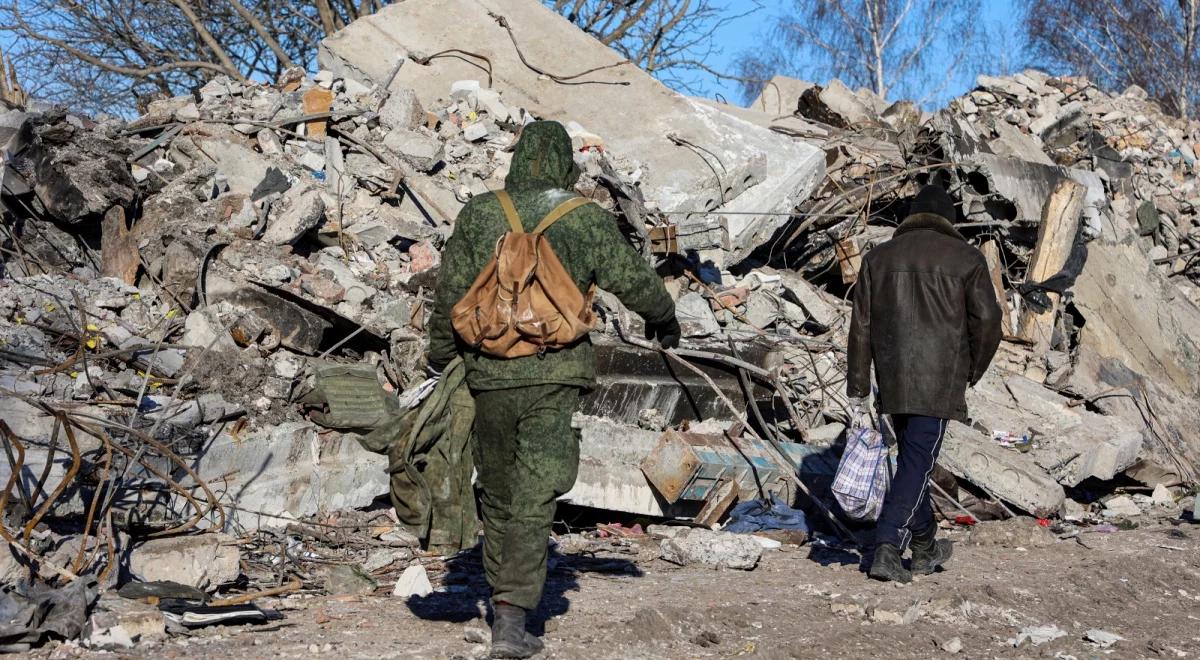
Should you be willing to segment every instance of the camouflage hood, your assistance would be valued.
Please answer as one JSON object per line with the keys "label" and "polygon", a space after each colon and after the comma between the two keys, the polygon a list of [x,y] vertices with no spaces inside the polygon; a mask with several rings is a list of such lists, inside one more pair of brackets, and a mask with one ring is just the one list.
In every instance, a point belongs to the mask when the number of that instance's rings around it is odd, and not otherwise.
{"label": "camouflage hood", "polygon": [[526,125],[516,146],[510,170],[505,180],[506,188],[540,184],[568,190],[572,189],[579,177],[580,171],[573,159],[571,140],[565,129],[560,123],[552,121],[538,121]]}

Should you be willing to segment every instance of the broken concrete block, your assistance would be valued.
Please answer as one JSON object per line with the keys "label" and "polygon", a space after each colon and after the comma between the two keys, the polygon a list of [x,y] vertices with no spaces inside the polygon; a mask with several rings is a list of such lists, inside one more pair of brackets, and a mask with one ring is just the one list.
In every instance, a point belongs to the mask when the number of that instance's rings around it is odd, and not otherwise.
{"label": "broken concrete block", "polygon": [[167,638],[165,622],[162,612],[155,606],[136,600],[110,597],[107,593],[99,602],[89,621],[92,633],[84,642],[90,648],[127,648],[123,643],[127,639],[132,643],[153,642]]}
{"label": "broken concrete block", "polygon": [[282,199],[271,207],[267,228],[261,240],[278,245],[295,243],[305,234],[318,226],[324,217],[325,205],[319,188],[306,184],[291,187],[284,195]]}
{"label": "broken concrete block", "polygon": [[477,110],[485,111],[496,122],[508,122],[511,116],[511,112],[507,106],[502,102],[499,92],[491,89],[479,89],[474,95]]}
{"label": "broken concrete block", "polygon": [[689,528],[673,537],[662,541],[661,546],[662,558],[667,561],[684,566],[697,564],[715,568],[731,568],[745,570],[753,569],[761,557],[763,550],[762,546],[749,536],[698,528]]}
{"label": "broken concrete block", "polygon": [[387,100],[379,111],[379,118],[382,125],[395,130],[411,130],[423,124],[425,117],[425,111],[415,92],[411,88],[394,86],[391,90]]}
{"label": "broken concrete block", "polygon": [[[786,213],[811,192],[824,173],[824,152],[809,145],[782,139],[774,132],[672,92],[643,71],[634,66],[610,67],[624,58],[542,5],[521,0],[495,0],[488,11],[506,18],[528,61],[555,62],[567,51],[578,70],[601,67],[590,79],[629,85],[589,85],[587,95],[541,75],[523,65],[506,32],[475,0],[449,0],[437,3],[394,3],[321,41],[318,57],[322,67],[353,73],[367,83],[378,83],[388,77],[397,47],[412,52],[436,53],[448,43],[465,43],[492,62],[493,88],[504,90],[504,104],[544,117],[587,118],[588,130],[602,137],[608,150],[644,161],[642,190],[665,211],[721,209],[738,213],[729,216],[733,262],[742,259],[787,221]],[[448,80],[475,80],[479,69],[454,58],[436,58],[426,66],[405,66],[396,76],[397,84],[411,87],[426,105],[446,96]],[[691,149],[671,140],[674,135],[716,153],[731,176],[714,179],[711,164]],[[739,185],[752,162],[760,176],[736,196],[722,195],[723,188]]]}
{"label": "broken concrete block", "polygon": [[1176,506],[1175,498],[1169,488],[1160,483],[1156,485],[1152,493],[1152,503],[1156,506],[1166,508],[1172,508]]}
{"label": "broken concrete block", "polygon": [[345,595],[365,595],[374,592],[378,585],[374,579],[364,571],[362,567],[356,564],[333,565],[325,575],[325,592],[332,596]]}
{"label": "broken concrete block", "polygon": [[684,337],[699,337],[710,336],[720,332],[720,327],[708,301],[701,294],[694,292],[689,292],[676,301],[676,312]]}
{"label": "broken concrete block", "polygon": [[131,572],[142,581],[171,581],[213,592],[218,586],[236,580],[240,573],[240,555],[235,538],[222,533],[213,532],[190,536],[156,539],[150,540],[133,549],[130,555],[129,566]]}
{"label": "broken concrete block", "polygon": [[[266,429],[253,431],[239,439],[227,434],[218,435],[204,454],[198,458],[195,467],[202,479],[214,480],[223,477],[238,494],[238,510],[227,511],[230,529],[241,527],[277,529],[287,525],[291,516],[297,519],[323,512],[367,506],[377,497],[388,492],[387,458],[362,448],[352,435],[318,435],[316,426],[308,423],[288,422]],[[271,517],[255,515],[259,511],[270,513]]]}
{"label": "broken concrete block", "polygon": [[1048,515],[1059,510],[1065,497],[1063,488],[1043,471],[1028,455],[1002,448],[986,436],[973,428],[956,422],[950,422],[938,462],[955,475],[981,487],[993,495],[1013,504],[1026,511],[1040,515]]}
{"label": "broken concrete block", "polygon": [[798,111],[804,117],[841,128],[878,122],[878,113],[837,78],[824,87],[815,86],[804,91],[799,98]]}
{"label": "broken concrete block", "polygon": [[1121,517],[1130,517],[1142,515],[1142,510],[1131,497],[1121,495],[1112,498],[1105,502],[1104,516],[1112,518]]}
{"label": "broken concrete block", "polygon": [[401,598],[424,597],[432,593],[433,589],[424,566],[419,564],[415,564],[405,569],[397,580],[392,592],[392,596]]}
{"label": "broken concrete block", "polygon": [[299,163],[306,168],[314,172],[321,172],[325,169],[326,163],[325,155],[306,150],[299,158]]}
{"label": "broken concrete block", "polygon": [[485,122],[481,121],[477,121],[464,127],[463,132],[463,138],[469,142],[477,142],[486,139],[490,134],[489,128]]}
{"label": "broken concrete block", "polygon": [[384,138],[384,146],[408,163],[415,169],[422,172],[429,171],[443,159],[445,146],[441,140],[416,131],[398,129],[389,132]]}
{"label": "broken concrete block", "polygon": [[57,140],[52,143],[42,138],[42,133],[51,127],[34,126],[35,139],[19,156],[14,164],[19,171],[33,172],[33,188],[49,216],[64,223],[75,224],[87,218],[97,219],[114,206],[130,207],[136,195],[136,183],[133,179],[127,160],[130,155],[129,143],[108,138],[101,131],[79,131],[66,143]]}
{"label": "broken concrete block", "polygon": [[771,78],[764,86],[758,97],[747,106],[775,116],[794,114],[797,110],[800,97],[804,91],[815,86],[813,83],[785,76],[777,76]]}
{"label": "broken concrete block", "polygon": [[1084,639],[1090,642],[1101,649],[1106,649],[1125,639],[1124,637],[1104,630],[1096,629],[1092,629],[1085,632]]}
{"label": "broken concrete block", "polygon": [[223,177],[232,192],[248,196],[253,202],[270,194],[284,190],[290,185],[286,175],[270,161],[243,143],[213,138],[201,141],[201,148],[204,154],[213,159],[219,175]]}
{"label": "broken concrete block", "polygon": [[175,120],[182,122],[192,122],[200,119],[200,112],[195,103],[190,103],[178,109],[175,113]]}
{"label": "broken concrete block", "polygon": [[214,311],[207,309],[198,309],[189,315],[185,321],[184,334],[180,340],[180,344],[204,350],[215,351],[237,351],[238,347],[229,332],[221,322]]}
{"label": "broken concrete block", "polygon": [[1057,626],[1053,624],[1038,626],[1030,626],[1022,629],[1015,638],[1008,640],[1011,645],[1015,647],[1019,647],[1026,642],[1030,643],[1034,646],[1038,646],[1060,638],[1066,636],[1068,633]]}

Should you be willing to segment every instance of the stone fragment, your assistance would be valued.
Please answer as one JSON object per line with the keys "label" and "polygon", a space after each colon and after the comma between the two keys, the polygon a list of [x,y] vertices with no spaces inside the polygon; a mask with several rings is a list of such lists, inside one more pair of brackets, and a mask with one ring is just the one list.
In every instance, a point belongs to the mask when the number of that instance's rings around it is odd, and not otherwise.
{"label": "stone fragment", "polygon": [[490,133],[486,122],[478,121],[465,127],[463,131],[463,138],[470,142],[477,142],[486,139]]}
{"label": "stone fragment", "polygon": [[410,258],[409,271],[415,273],[424,273],[440,266],[441,252],[434,247],[429,241],[422,241],[410,246],[408,253]]}
{"label": "stone fragment", "polygon": [[236,580],[240,573],[240,556],[236,539],[223,533],[205,533],[199,535],[157,539],[147,541],[133,550],[129,560],[130,572],[142,581],[172,581],[213,592],[218,586]]}
{"label": "stone fragment", "polygon": [[225,181],[231,192],[248,196],[254,201],[275,192],[286,189],[288,182],[286,177],[272,162],[245,144],[227,139],[211,138],[200,142],[200,148],[204,156],[214,161],[218,173]]}
{"label": "stone fragment", "polygon": [[357,564],[347,565],[332,566],[325,576],[325,591],[331,595],[366,595],[372,593],[378,586],[375,580]]}
{"label": "stone fragment", "polygon": [[962,651],[964,647],[960,637],[954,637],[940,644],[940,648],[947,653],[952,654],[956,654]]}
{"label": "stone fragment", "polygon": [[324,217],[325,205],[319,189],[311,185],[303,184],[291,187],[284,195],[282,199],[271,207],[267,228],[262,237],[263,241],[279,245],[295,243],[305,234],[318,226]]}
{"label": "stone fragment", "polygon": [[491,89],[479,89],[474,95],[477,110],[481,110],[487,112],[494,122],[505,122],[509,120],[512,115],[510,110],[502,101],[499,92]]}
{"label": "stone fragment", "polygon": [[1141,509],[1133,499],[1125,495],[1121,495],[1112,498],[1105,502],[1104,516],[1113,518],[1122,517],[1138,516],[1142,514]]}
{"label": "stone fragment", "polygon": [[[37,173],[31,185],[46,213],[53,219],[69,224],[75,224],[86,219],[97,220],[114,205],[130,208],[136,195],[136,186],[127,159],[131,155],[128,143],[109,138],[102,131],[76,130],[67,142],[61,138],[51,141],[43,137],[52,127],[34,128],[36,136],[20,156],[19,171]],[[5,174],[4,182],[12,178]]]}
{"label": "stone fragment", "polygon": [[1106,649],[1125,639],[1124,637],[1101,629],[1090,629],[1084,634],[1084,639],[1088,641],[1102,649]]}
{"label": "stone fragment", "polygon": [[178,109],[175,113],[175,120],[182,122],[192,122],[200,119],[200,112],[195,103],[188,103],[188,104]]}
{"label": "stone fragment", "polygon": [[432,593],[433,589],[424,566],[416,564],[405,569],[398,579],[393,589],[392,595],[399,598],[424,597]]}
{"label": "stone fragment", "polygon": [[1156,485],[1151,496],[1152,502],[1155,506],[1166,508],[1172,508],[1176,506],[1175,498],[1169,488],[1160,483]]}
{"label": "stone fragment", "polygon": [[763,550],[762,546],[749,536],[698,528],[689,528],[673,537],[662,541],[660,548],[662,558],[667,561],[684,566],[697,564],[715,568],[731,568],[745,570],[753,569],[761,557]]}
{"label": "stone fragment", "polygon": [[424,172],[430,170],[441,161],[444,156],[445,145],[441,140],[413,130],[396,129],[388,133],[384,139],[384,146],[419,171]]}
{"label": "stone fragment", "polygon": [[207,309],[199,309],[189,314],[185,322],[184,333],[180,340],[181,345],[212,351],[236,351],[238,348],[232,337],[221,322],[214,311]]}
{"label": "stone fragment", "polygon": [[1067,635],[1067,632],[1052,623],[1047,625],[1026,627],[1021,630],[1017,636],[1009,641],[1014,647],[1019,647],[1026,642],[1036,646],[1058,639]]}
{"label": "stone fragment", "polygon": [[464,626],[463,635],[464,641],[475,644],[491,644],[491,631],[483,626],[469,624]]}
{"label": "stone fragment", "polygon": [[684,337],[699,337],[710,336],[720,332],[720,327],[708,301],[698,292],[689,292],[679,298],[676,302],[676,312]]}
{"label": "stone fragment", "polygon": [[412,88],[400,87],[391,90],[390,94],[379,113],[380,123],[389,128],[401,130],[410,130],[424,124],[425,111]]}

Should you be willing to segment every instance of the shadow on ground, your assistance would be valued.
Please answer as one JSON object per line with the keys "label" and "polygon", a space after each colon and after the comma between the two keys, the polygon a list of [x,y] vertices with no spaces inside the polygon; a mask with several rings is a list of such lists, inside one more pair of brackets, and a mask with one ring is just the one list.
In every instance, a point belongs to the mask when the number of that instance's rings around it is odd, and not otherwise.
{"label": "shadow on ground", "polygon": [[[481,545],[447,559],[444,591],[435,592],[426,597],[411,597],[406,604],[415,616],[429,620],[463,623],[482,617],[490,621],[492,615],[490,599],[491,590],[486,581],[481,560]],[[544,625],[548,619],[565,614],[571,608],[567,593],[579,590],[579,575],[585,573],[604,574],[613,578],[640,578],[645,574],[632,560],[561,554],[552,549],[549,558],[549,568],[546,586],[540,605],[530,616],[529,627],[534,634],[544,635]]]}

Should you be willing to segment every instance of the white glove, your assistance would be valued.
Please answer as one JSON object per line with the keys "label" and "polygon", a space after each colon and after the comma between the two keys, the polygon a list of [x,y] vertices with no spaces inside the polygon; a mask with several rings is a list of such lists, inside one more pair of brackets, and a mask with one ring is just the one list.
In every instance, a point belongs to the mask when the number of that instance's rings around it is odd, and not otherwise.
{"label": "white glove", "polygon": [[855,428],[862,427],[864,418],[868,412],[868,397],[850,397],[848,400],[850,416],[850,427]]}

